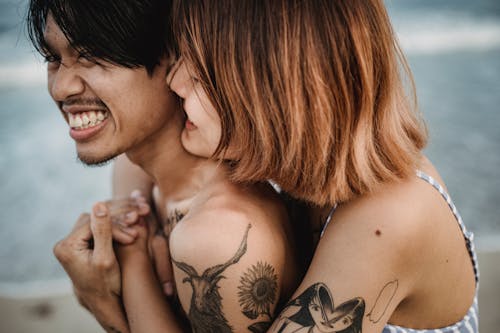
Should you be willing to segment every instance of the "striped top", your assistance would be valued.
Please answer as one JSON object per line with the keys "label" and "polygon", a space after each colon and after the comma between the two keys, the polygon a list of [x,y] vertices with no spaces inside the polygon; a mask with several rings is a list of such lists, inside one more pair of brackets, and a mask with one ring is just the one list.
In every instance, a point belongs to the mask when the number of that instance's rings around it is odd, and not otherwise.
{"label": "striped top", "polygon": [[[437,329],[413,329],[387,324],[381,333],[479,333],[478,312],[478,303],[477,296],[478,292],[479,274],[477,259],[474,247],[473,238],[473,234],[466,229],[461,217],[447,192],[444,189],[439,183],[430,176],[419,170],[415,173],[418,177],[432,185],[441,195],[445,200],[452,211],[458,223],[463,234],[470,257],[473,265],[476,282],[476,293],[473,302],[466,315],[458,322],[449,326]],[[330,222],[337,205],[335,205],[330,212],[327,218],[321,234],[322,237],[327,226]]]}

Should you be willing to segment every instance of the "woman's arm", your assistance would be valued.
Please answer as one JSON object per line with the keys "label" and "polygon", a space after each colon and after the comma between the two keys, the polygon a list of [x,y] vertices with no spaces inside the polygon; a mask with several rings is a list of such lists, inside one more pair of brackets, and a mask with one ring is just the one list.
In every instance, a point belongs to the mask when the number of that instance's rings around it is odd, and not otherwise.
{"label": "woman's arm", "polygon": [[286,265],[294,265],[292,255],[286,253],[286,236],[276,223],[268,223],[255,216],[250,217],[240,213],[215,209],[193,217],[188,216],[171,232],[170,247],[178,295],[194,332],[265,332],[272,322],[274,311],[286,287],[284,285]]}
{"label": "woman's arm", "polygon": [[175,317],[169,303],[167,302],[160,284],[158,280],[148,253],[147,234],[147,228],[143,225],[139,225],[135,228],[139,235],[137,240],[132,244],[119,246],[117,249],[117,254],[122,272],[123,301],[127,315],[130,331],[132,332],[183,332],[187,331]]}
{"label": "woman's arm", "polygon": [[339,206],[317,247],[311,264],[303,281],[269,331],[273,333],[298,332],[306,328],[324,332],[380,333],[391,317],[397,307],[413,290],[416,280],[421,278],[419,268],[425,265],[419,254],[419,248],[423,234],[413,219],[416,214],[410,210],[404,211],[405,203],[382,199],[363,198]]}
{"label": "woman's arm", "polygon": [[[171,234],[172,254],[178,294],[193,331],[200,332],[265,332],[271,323],[274,311],[283,288],[283,273],[285,269],[284,236],[268,225],[249,220],[246,216],[224,212],[213,212],[183,221]],[[190,328],[183,327],[179,318],[175,317],[169,304],[165,299],[146,252],[143,234],[137,242],[131,245],[120,247],[118,251],[119,262],[122,269],[123,298],[131,332],[186,332]]]}

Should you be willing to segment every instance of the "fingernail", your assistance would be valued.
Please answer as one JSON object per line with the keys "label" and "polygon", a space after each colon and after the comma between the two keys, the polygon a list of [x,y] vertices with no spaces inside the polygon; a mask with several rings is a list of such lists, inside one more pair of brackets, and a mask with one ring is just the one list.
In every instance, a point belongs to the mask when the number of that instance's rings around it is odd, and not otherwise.
{"label": "fingernail", "polygon": [[150,209],[150,206],[148,204],[144,203],[138,203],[139,212],[142,214],[146,214],[149,213]]}
{"label": "fingernail", "polygon": [[137,236],[138,232],[133,228],[129,228],[127,227],[122,229],[128,234],[133,237]]}
{"label": "fingernail", "polygon": [[133,198],[137,198],[142,196],[142,194],[140,190],[136,189],[137,190],[133,190],[130,195]]}
{"label": "fingernail", "polygon": [[105,217],[107,214],[107,206],[102,203],[98,203],[94,205],[94,209],[93,210],[96,217]]}
{"label": "fingernail", "polygon": [[125,217],[127,221],[133,221],[137,218],[137,214],[134,210],[133,212],[130,212],[126,213]]}
{"label": "fingernail", "polygon": [[164,292],[167,296],[173,296],[174,291],[173,286],[174,285],[170,282],[167,282],[163,284],[163,288]]}

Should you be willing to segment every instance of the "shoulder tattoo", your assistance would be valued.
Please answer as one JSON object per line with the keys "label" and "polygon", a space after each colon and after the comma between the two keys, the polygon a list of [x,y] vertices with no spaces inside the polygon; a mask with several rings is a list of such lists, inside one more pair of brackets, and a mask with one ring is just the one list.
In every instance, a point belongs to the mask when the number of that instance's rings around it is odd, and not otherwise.
{"label": "shoulder tattoo", "polygon": [[227,333],[232,332],[232,328],[229,324],[223,313],[221,304],[222,298],[219,292],[219,287],[218,282],[225,277],[221,274],[230,266],[237,263],[247,250],[247,239],[249,230],[252,225],[248,224],[244,235],[239,247],[236,252],[229,260],[222,264],[207,268],[201,275],[191,266],[186,263],[177,261],[171,258],[176,267],[186,273],[188,277],[184,278],[183,282],[189,282],[192,289],[192,293],[188,316],[193,332],[200,333],[209,333],[214,332]]}
{"label": "shoulder tattoo", "polygon": [[247,327],[250,331],[255,333],[266,332],[270,326],[273,318],[271,311],[271,306],[276,302],[278,289],[277,276],[273,267],[267,263],[259,262],[246,271],[241,278],[238,293],[239,301],[243,314],[253,320],[258,319],[261,320]]}

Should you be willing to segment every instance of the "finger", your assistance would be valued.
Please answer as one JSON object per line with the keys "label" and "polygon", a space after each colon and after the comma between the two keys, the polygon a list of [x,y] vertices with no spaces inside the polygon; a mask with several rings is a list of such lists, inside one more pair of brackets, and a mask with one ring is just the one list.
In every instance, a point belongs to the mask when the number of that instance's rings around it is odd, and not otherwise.
{"label": "finger", "polygon": [[135,224],[137,221],[138,223],[139,215],[137,211],[131,211],[129,212],[115,216],[111,216],[111,220],[113,224],[122,225],[120,226],[126,227]]}
{"label": "finger", "polygon": [[72,232],[76,230],[81,228],[84,224],[88,224],[90,221],[90,214],[86,213],[82,213],[77,220],[75,224],[72,229]]}
{"label": "finger", "polygon": [[146,228],[147,228],[149,237],[152,238],[157,234],[158,228],[158,224],[156,218],[151,214],[148,215],[144,217],[143,218]]}
{"label": "finger", "polygon": [[115,258],[114,255],[112,243],[112,224],[110,218],[108,209],[104,203],[98,203],[93,206],[90,225],[94,241],[94,259],[99,262],[108,262]]}
{"label": "finger", "polygon": [[56,258],[64,265],[69,262],[73,261],[76,253],[82,253],[82,250],[89,250],[89,241],[91,240],[92,236],[89,223],[83,223],[79,228],[75,228],[69,235],[55,244],[53,248],[53,252]]}
{"label": "finger", "polygon": [[134,229],[128,228],[123,229],[117,226],[114,226],[112,230],[113,241],[114,240],[123,245],[127,245],[133,243],[137,237],[137,233]]}
{"label": "finger", "polygon": [[165,294],[170,297],[174,295],[175,291],[173,281],[173,272],[171,264],[170,255],[168,246],[167,241],[163,236],[157,235],[152,238],[152,245],[153,259],[156,272],[158,279],[161,284]]}
{"label": "finger", "polygon": [[125,214],[128,212],[132,211],[136,211],[139,209],[138,204],[136,200],[132,198],[123,198],[121,199],[115,199],[106,201],[105,204],[108,208],[110,216],[117,216]]}
{"label": "finger", "polygon": [[142,216],[144,216],[150,213],[151,212],[151,208],[150,208],[149,204],[140,202],[137,203],[138,209],[138,214]]}
{"label": "finger", "polygon": [[135,190],[133,190],[130,195],[131,198],[138,199],[142,198],[145,199],[141,191],[137,189]]}

